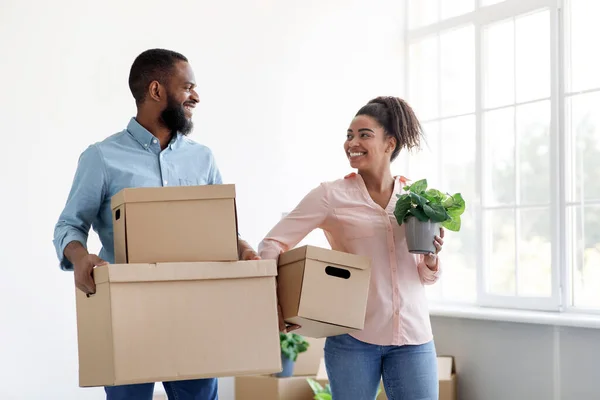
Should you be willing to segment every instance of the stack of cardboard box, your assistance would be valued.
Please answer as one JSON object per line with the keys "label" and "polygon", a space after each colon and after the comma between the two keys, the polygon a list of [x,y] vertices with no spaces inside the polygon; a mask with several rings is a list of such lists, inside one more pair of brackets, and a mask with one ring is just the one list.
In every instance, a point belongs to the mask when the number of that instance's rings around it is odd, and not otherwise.
{"label": "stack of cardboard box", "polygon": [[276,281],[277,268],[274,260],[238,261],[237,223],[235,201],[235,189],[233,185],[204,186],[124,189],[112,198],[116,264],[95,267],[93,274],[96,284],[96,294],[87,296],[77,289],[76,297],[79,357],[79,386],[102,386],[211,377],[281,372],[277,314]]}
{"label": "stack of cardboard box", "polygon": [[76,294],[80,386],[103,386],[227,376],[254,376],[246,382],[259,384],[264,390],[269,385],[276,387],[277,398],[294,399],[302,390],[313,398],[305,377],[316,377],[318,361],[322,356],[323,340],[313,342],[312,351],[301,357],[309,364],[296,366],[296,377],[277,380],[268,375],[282,371],[277,312],[277,287],[285,321],[302,325],[298,333],[311,338],[322,338],[363,329],[370,276],[370,260],[364,257],[307,246],[280,255],[279,267],[274,260],[238,261],[238,235],[234,185],[209,185],[199,186],[124,189],[111,199],[116,263],[97,267],[93,271],[97,292],[89,297],[77,289]]}

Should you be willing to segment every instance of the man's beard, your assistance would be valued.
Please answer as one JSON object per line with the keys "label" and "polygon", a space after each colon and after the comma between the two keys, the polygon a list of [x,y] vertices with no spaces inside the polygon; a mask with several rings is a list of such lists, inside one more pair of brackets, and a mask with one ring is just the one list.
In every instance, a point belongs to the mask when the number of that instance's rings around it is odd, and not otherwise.
{"label": "man's beard", "polygon": [[178,132],[186,136],[193,130],[193,122],[186,117],[184,107],[178,103],[168,94],[167,101],[167,107],[161,112],[161,118],[165,125],[174,133]]}

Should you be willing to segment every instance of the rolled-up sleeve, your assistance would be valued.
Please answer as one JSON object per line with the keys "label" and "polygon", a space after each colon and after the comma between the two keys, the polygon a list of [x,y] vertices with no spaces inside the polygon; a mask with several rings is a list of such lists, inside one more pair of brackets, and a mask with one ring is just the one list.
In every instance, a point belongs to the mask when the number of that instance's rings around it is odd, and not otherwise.
{"label": "rolled-up sleeve", "polygon": [[441,274],[441,270],[442,263],[440,258],[438,255],[437,262],[437,270],[435,271],[431,270],[426,264],[424,260],[424,256],[422,254],[419,258],[419,262],[417,266],[419,275],[422,283],[425,285],[429,285],[433,284],[438,281]]}
{"label": "rolled-up sleeve", "polygon": [[86,248],[90,228],[97,216],[106,191],[106,170],[99,150],[94,144],[85,150],[79,158],[77,168],[66,204],[55,226],[53,242],[62,270],[69,271],[73,269],[73,265],[64,255],[65,248],[71,241],[78,241]]}
{"label": "rolled-up sleeve", "polygon": [[277,259],[280,253],[284,252],[294,247],[300,242],[312,231],[317,228],[323,228],[327,220],[329,213],[329,204],[326,184],[321,184],[306,195],[295,208],[277,223],[260,243],[258,247],[258,251],[261,258],[266,259]]}
{"label": "rolled-up sleeve", "polygon": [[208,184],[214,185],[218,185],[223,184],[222,176],[218,167],[214,156],[212,152],[212,150],[209,154],[209,165]]}

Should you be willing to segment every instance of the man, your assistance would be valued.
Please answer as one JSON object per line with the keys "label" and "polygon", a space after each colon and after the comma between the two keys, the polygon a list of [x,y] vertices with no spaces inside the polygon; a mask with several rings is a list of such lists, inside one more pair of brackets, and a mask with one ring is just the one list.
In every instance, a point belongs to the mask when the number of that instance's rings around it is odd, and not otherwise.
{"label": "man", "polygon": [[[190,140],[186,137],[192,130],[192,113],[199,101],[193,72],[186,58],[179,53],[161,49],[152,49],[144,52],[136,58],[130,70],[129,85],[137,106],[137,116],[131,119],[126,129],[90,146],[81,154],[71,190],[64,209],[55,227],[54,242],[62,270],[73,270],[76,287],[89,295],[96,292],[91,270],[96,266],[114,262],[113,231],[110,198],[124,188],[216,184],[221,184],[222,180],[211,151],[206,147]],[[163,383],[169,398],[178,399],[210,400],[217,399],[217,379],[199,379]],[[105,388],[108,400],[151,400],[155,383],[109,387]],[[98,233],[102,244],[100,256],[88,253],[86,246],[90,226]],[[260,259],[256,253],[245,241],[239,239],[240,260]],[[155,240],[161,240],[159,232]]]}

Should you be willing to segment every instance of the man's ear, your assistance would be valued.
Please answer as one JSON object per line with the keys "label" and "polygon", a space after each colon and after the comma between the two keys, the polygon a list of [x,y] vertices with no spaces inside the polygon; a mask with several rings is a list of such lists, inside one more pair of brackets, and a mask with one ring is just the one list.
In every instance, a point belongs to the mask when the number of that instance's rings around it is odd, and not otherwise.
{"label": "man's ear", "polygon": [[152,81],[149,86],[148,90],[148,94],[149,98],[155,101],[159,102],[163,96],[163,88],[161,84],[157,81]]}

